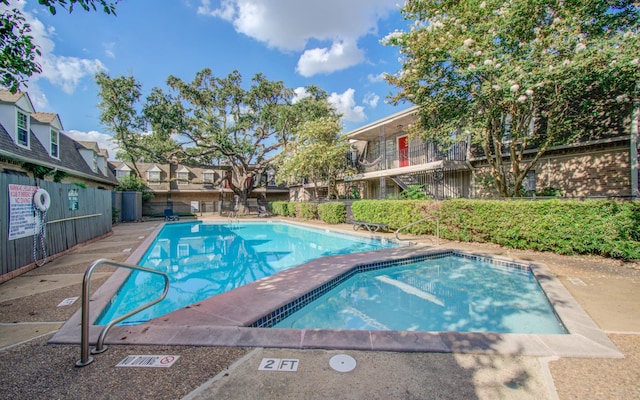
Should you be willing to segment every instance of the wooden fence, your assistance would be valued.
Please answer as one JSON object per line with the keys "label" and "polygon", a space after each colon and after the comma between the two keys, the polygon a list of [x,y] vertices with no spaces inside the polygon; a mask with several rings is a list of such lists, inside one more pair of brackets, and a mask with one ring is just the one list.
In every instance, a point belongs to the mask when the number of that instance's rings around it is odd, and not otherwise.
{"label": "wooden fence", "polygon": [[[48,257],[62,252],[84,242],[111,232],[112,228],[112,205],[111,191],[91,188],[81,188],[75,185],[58,183],[38,180],[37,186],[47,191],[50,195],[51,203],[46,215],[45,239],[44,246]],[[10,208],[9,185],[17,185],[36,186],[34,179],[22,176],[0,173],[0,282],[5,281],[20,273],[25,272],[35,266],[34,261],[34,236],[29,236],[9,240]],[[37,239],[37,253],[38,263],[42,262],[43,253],[40,238]]]}

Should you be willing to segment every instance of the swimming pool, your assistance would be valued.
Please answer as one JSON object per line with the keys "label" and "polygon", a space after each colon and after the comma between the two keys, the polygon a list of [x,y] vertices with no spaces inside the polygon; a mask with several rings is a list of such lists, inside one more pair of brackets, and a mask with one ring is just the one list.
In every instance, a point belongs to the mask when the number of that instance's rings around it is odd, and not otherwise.
{"label": "swimming pool", "polygon": [[[530,259],[520,260],[499,255],[495,252],[476,253],[453,248],[417,245],[352,254],[344,254],[316,259],[197,303],[141,324],[112,327],[104,343],[122,345],[204,346],[235,346],[268,348],[387,351],[492,354],[511,354],[521,356],[537,356],[604,358],[623,358],[622,354],[567,290],[546,265]],[[322,293],[338,279],[353,270],[383,267],[432,257],[445,256],[453,252],[466,256],[491,258],[497,263],[517,263],[531,270],[567,330],[567,334],[528,334],[468,332],[378,331],[322,329],[280,329],[268,328],[269,322],[290,307],[308,303],[315,293]],[[99,313],[108,305],[127,277],[128,271],[119,269],[91,295],[90,321],[95,321]],[[47,342],[53,344],[76,345],[80,343],[81,312],[77,311]],[[135,225],[149,232],[143,242],[133,250],[126,263],[137,264],[155,241],[164,224],[148,222]],[[89,332],[91,342],[96,341],[102,326],[92,325]],[[349,226],[330,226],[331,231],[340,230],[351,234],[353,229]],[[267,325],[254,325],[259,320]],[[215,219],[211,222],[223,222]]]}
{"label": "swimming pool", "polygon": [[532,273],[526,266],[513,263],[498,263],[485,257],[468,257],[454,252],[445,256],[413,260],[409,263],[403,262],[398,265],[364,267],[353,273],[336,280],[335,286],[322,294],[316,293],[317,298],[307,304],[289,305],[284,308],[294,312],[280,314],[281,321],[271,322],[273,328],[363,330],[431,331],[562,334],[566,332]]}
{"label": "swimming pool", "polygon": [[[184,223],[166,224],[138,264],[168,273],[170,280],[170,289],[166,299],[155,305],[125,320],[122,324],[138,324],[236,288],[318,258],[336,255],[363,252],[399,246],[396,242],[351,235],[278,222],[245,222],[232,224],[192,222]],[[156,275],[133,272],[119,290],[109,306],[104,309],[96,323],[105,324],[156,297],[162,291],[163,281]]]}

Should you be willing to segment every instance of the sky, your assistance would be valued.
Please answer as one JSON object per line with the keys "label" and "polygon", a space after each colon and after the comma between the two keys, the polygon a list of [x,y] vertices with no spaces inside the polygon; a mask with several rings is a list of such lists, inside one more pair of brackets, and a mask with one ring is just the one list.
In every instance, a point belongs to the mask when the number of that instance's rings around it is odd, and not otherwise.
{"label": "sky", "polygon": [[298,90],[308,85],[316,85],[328,93],[330,101],[343,115],[344,132],[352,130],[409,107],[409,103],[392,106],[387,99],[396,90],[382,79],[385,73],[395,73],[401,69],[398,49],[380,44],[380,39],[397,30],[407,30],[408,22],[403,20],[397,0],[123,0],[116,5],[116,16],[97,11],[86,12],[77,6],[71,14],[61,8],[54,16],[35,0],[10,0],[10,6],[21,8],[32,30],[32,35],[42,54],[38,60],[44,71],[30,78],[26,89],[37,111],[58,113],[66,134],[77,140],[95,141],[114,158],[116,150],[108,132],[99,120],[99,90],[93,77],[101,71],[113,76],[133,76],[142,86],[144,100],[154,86],[167,90],[166,79],[172,75],[189,82],[204,68],[210,68],[214,76],[223,77],[237,69],[246,86],[258,72],[273,81],[283,81],[287,87]]}

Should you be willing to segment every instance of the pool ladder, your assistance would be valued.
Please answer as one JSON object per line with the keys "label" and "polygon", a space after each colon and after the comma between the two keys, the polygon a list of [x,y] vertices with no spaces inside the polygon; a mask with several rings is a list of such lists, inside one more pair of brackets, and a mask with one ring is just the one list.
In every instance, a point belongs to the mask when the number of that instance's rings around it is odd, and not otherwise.
{"label": "pool ladder", "polygon": [[399,236],[400,231],[417,224],[425,221],[434,219],[436,222],[436,246],[440,245],[439,244],[439,218],[435,216],[430,216],[419,220],[406,225],[402,227],[397,229],[395,232],[395,236],[398,241],[408,240],[412,240],[410,239],[401,239]]}
{"label": "pool ladder", "polygon": [[[84,274],[82,292],[81,325],[81,359],[75,363],[76,367],[82,367],[89,364],[94,360],[89,354],[101,354],[109,348],[103,344],[107,333],[114,325],[131,316],[159,302],[165,298],[169,289],[169,279],[166,273],[152,269],[136,265],[121,263],[107,259],[99,259],[92,263]],[[107,265],[115,267],[141,271],[161,275],[164,279],[164,290],[160,297],[131,311],[128,313],[110,321],[101,331],[96,342],[96,346],[90,353],[89,348],[89,343],[90,285],[90,279],[93,271],[101,265]]]}

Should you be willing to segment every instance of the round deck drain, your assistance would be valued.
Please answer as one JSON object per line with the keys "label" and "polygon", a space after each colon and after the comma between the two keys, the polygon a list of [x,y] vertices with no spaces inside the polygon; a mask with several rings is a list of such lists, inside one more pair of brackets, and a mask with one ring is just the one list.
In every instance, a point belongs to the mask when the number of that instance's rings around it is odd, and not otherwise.
{"label": "round deck drain", "polygon": [[352,357],[348,355],[343,354],[339,354],[332,357],[329,363],[331,368],[339,372],[348,372],[353,370],[356,366],[356,360]]}

